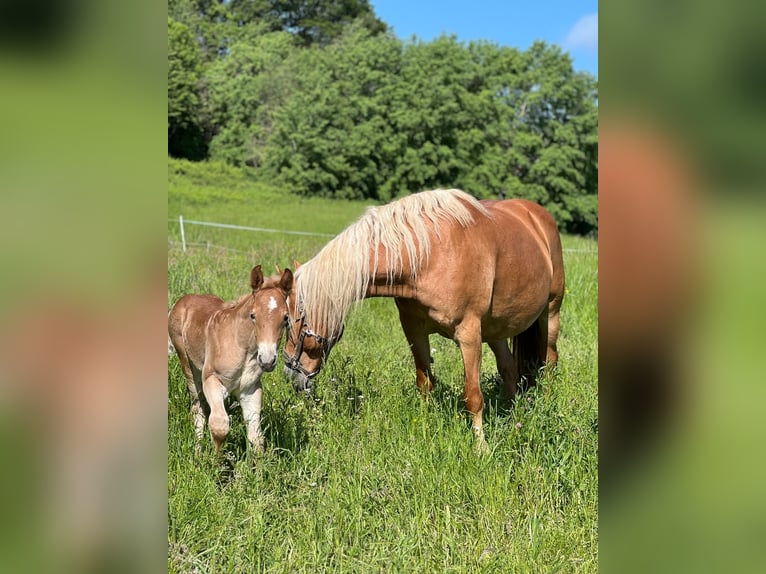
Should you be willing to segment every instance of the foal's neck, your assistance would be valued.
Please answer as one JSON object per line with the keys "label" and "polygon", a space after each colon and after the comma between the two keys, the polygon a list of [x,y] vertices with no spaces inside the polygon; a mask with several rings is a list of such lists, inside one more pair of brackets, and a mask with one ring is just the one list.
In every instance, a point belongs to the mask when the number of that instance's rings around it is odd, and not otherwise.
{"label": "foal's neck", "polygon": [[251,310],[252,294],[249,293],[230,303],[223,312],[228,314],[231,325],[236,335],[235,341],[237,346],[243,349],[251,350],[256,347],[256,342],[254,326],[250,317]]}

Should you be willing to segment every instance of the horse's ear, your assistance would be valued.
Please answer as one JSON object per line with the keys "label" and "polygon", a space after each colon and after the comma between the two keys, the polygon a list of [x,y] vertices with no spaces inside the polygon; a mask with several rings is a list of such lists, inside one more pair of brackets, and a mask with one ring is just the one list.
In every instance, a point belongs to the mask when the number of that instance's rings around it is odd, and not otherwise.
{"label": "horse's ear", "polygon": [[258,290],[262,285],[264,280],[261,265],[257,265],[252,269],[251,274],[251,287],[254,292]]}
{"label": "horse's ear", "polygon": [[279,274],[283,273],[278,264],[275,264],[276,273]]}
{"label": "horse's ear", "polygon": [[301,264],[296,260],[294,260],[293,263],[295,269],[297,270],[300,266]]}
{"label": "horse's ear", "polygon": [[280,286],[284,293],[287,294],[291,291],[293,284],[293,273],[289,268],[285,268],[282,273],[280,280]]}

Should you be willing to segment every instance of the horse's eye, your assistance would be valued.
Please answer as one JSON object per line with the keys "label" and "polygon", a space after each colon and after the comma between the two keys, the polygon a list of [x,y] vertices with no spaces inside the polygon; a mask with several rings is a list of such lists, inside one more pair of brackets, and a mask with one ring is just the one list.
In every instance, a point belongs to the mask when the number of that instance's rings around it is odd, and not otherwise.
{"label": "horse's eye", "polygon": [[253,320],[255,320],[256,316],[254,312],[251,312],[250,314],[250,318]]}

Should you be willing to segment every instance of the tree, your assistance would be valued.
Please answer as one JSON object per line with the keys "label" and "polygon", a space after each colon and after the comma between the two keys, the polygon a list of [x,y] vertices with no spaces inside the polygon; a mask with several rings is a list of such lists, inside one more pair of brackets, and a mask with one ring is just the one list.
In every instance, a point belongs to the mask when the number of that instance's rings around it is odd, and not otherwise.
{"label": "tree", "polygon": [[557,47],[537,42],[524,51],[480,41],[466,45],[447,35],[426,43],[415,38],[403,44],[378,20],[368,0],[168,0],[168,142],[170,154],[196,159],[208,157],[251,168],[300,194],[342,198],[368,198],[384,201],[404,194],[440,187],[459,187],[480,198],[504,196],[528,198],[547,207],[566,230],[585,234],[597,226],[598,90],[594,77],[573,71],[571,58]]}
{"label": "tree", "polygon": [[307,46],[316,44],[324,46],[341,37],[346,27],[354,23],[366,29],[373,36],[386,31],[387,26],[377,18],[368,0],[271,0],[271,15],[281,22],[282,29],[294,33],[302,45]]}
{"label": "tree", "polygon": [[273,134],[269,142],[267,155],[269,167],[292,189],[302,194],[344,198],[387,198],[385,184],[396,161],[395,137],[387,120],[386,86],[391,84],[397,73],[401,47],[399,41],[388,35],[372,36],[362,25],[352,26],[339,41],[323,49],[301,50],[296,56],[293,71],[299,82],[291,96],[276,114]]}
{"label": "tree", "polygon": [[597,151],[597,113],[595,99],[595,83],[589,75],[574,72],[570,57],[558,48],[537,41],[523,55],[518,70],[506,77],[506,83],[498,93],[498,97],[512,112],[506,116],[507,127],[506,136],[501,141],[506,163],[504,186],[511,196],[528,198],[548,208],[563,228],[570,230],[595,227],[597,223],[597,205],[595,169],[593,165]]}
{"label": "tree", "polygon": [[273,115],[282,105],[292,91],[297,79],[285,62],[290,60],[295,49],[290,35],[283,31],[259,36],[248,42],[239,42],[231,46],[229,54],[210,65],[206,77],[206,82],[209,87],[209,106],[214,132],[210,146],[211,157],[239,165],[260,166],[263,162],[263,148],[272,131]]}
{"label": "tree", "polygon": [[168,18],[168,153],[173,156],[199,160],[206,156],[206,145],[200,110],[200,97],[199,93],[200,75],[199,52],[196,42],[187,26]]}

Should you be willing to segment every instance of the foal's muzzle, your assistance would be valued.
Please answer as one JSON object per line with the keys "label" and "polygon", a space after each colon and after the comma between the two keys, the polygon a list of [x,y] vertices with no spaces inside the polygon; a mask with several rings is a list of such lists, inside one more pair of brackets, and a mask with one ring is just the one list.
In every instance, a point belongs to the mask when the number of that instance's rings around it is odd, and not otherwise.
{"label": "foal's muzzle", "polygon": [[259,364],[265,372],[270,372],[274,370],[276,366],[277,362],[277,357],[275,354],[271,359],[263,362],[259,356],[258,360]]}

